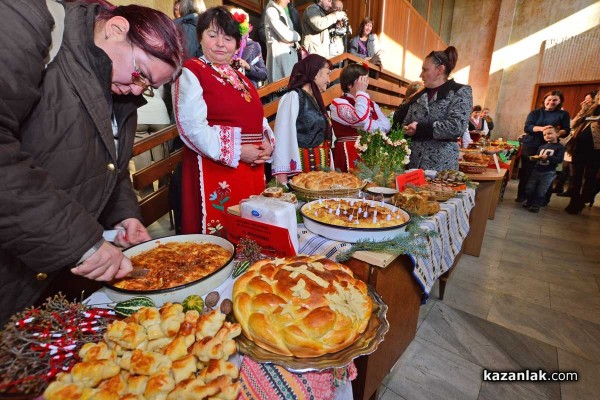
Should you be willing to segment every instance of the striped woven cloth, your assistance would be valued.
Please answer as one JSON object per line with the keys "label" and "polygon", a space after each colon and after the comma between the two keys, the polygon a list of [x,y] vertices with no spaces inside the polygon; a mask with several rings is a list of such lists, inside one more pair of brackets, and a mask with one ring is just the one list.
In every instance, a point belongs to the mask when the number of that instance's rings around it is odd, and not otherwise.
{"label": "striped woven cloth", "polygon": [[[462,243],[469,231],[469,215],[475,203],[475,190],[469,189],[458,196],[440,204],[441,211],[424,220],[420,226],[439,233],[436,237],[429,237],[427,246],[428,254],[417,257],[410,255],[415,265],[413,274],[417,282],[422,288],[424,292],[424,302],[428,297],[433,285],[438,278],[452,267],[455,258],[462,247]],[[299,238],[299,254],[321,254],[334,261],[337,255],[349,249],[351,244],[343,242],[334,241],[312,233],[301,224],[298,228]]]}
{"label": "striped woven cloth", "polygon": [[277,365],[265,363],[256,363],[248,357],[244,357],[240,370],[240,381],[243,387],[237,400],[333,400],[336,394],[336,387],[344,384],[356,377],[356,369],[353,362],[347,368],[338,368],[321,372],[309,372],[300,374],[292,373]]}

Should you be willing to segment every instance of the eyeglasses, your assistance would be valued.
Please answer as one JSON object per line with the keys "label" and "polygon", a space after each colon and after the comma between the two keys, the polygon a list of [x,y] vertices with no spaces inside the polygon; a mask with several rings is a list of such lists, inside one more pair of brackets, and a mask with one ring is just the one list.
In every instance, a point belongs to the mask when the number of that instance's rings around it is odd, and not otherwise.
{"label": "eyeglasses", "polygon": [[432,51],[428,56],[433,58],[436,65],[444,65],[443,61],[441,59],[437,54],[436,51]]}
{"label": "eyeglasses", "polygon": [[144,91],[143,94],[148,97],[154,97],[153,87],[151,85],[149,80],[141,70],[138,66],[135,57],[133,44],[131,44],[133,64],[134,70],[131,74],[132,78],[132,83],[143,88]]}

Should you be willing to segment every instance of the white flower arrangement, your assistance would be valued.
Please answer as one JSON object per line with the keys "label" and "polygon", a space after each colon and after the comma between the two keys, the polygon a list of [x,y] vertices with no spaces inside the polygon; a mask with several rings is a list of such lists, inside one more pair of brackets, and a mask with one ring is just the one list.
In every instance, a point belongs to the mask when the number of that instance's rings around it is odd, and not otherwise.
{"label": "white flower arrangement", "polygon": [[367,179],[385,186],[384,182],[388,181],[392,175],[404,172],[404,166],[409,163],[411,151],[409,147],[410,141],[405,138],[403,129],[395,129],[386,134],[380,130],[370,133],[363,131],[359,131],[360,134],[355,143],[355,147],[359,153],[361,161],[358,162],[357,167],[363,179]]}

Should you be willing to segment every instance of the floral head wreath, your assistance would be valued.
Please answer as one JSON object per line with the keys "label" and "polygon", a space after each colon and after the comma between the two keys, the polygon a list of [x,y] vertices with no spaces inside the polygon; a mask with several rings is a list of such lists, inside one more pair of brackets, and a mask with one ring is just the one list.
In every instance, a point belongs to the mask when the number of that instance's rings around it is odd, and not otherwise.
{"label": "floral head wreath", "polygon": [[243,10],[238,8],[234,8],[230,10],[230,12],[234,20],[239,23],[239,31],[242,37],[243,36],[247,35],[250,31],[252,27],[249,23],[249,15]]}
{"label": "floral head wreath", "polygon": [[362,62],[362,66],[367,70],[368,73],[369,70],[369,66],[366,62]]}

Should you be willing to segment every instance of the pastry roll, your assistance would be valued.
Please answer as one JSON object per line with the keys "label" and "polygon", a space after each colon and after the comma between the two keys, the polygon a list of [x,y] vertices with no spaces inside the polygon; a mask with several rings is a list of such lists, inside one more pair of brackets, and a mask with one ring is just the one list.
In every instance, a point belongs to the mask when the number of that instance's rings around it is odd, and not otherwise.
{"label": "pastry roll", "polygon": [[127,381],[127,392],[137,395],[143,395],[146,389],[148,378],[147,376],[139,375],[130,375]]}
{"label": "pastry roll", "polygon": [[141,351],[142,350],[134,350],[131,356],[129,372],[133,375],[152,375],[165,370],[168,371],[171,367],[172,363],[170,358],[164,355],[157,353]]}
{"label": "pastry roll", "polygon": [[228,376],[233,379],[237,379],[239,374],[239,369],[232,363],[221,359],[217,360],[210,360],[207,365],[200,373],[198,376],[208,383],[212,381],[220,376],[224,375]]}
{"label": "pastry roll", "polygon": [[203,380],[198,378],[181,381],[176,385],[174,390],[167,396],[167,400],[191,400],[204,399],[208,397],[216,395],[221,390],[218,384],[205,384]]}
{"label": "pastry roll", "polygon": [[160,324],[163,332],[167,337],[172,337],[176,336],[179,331],[181,325],[184,320],[185,316],[183,312],[183,306],[177,303],[173,304],[167,302],[160,308],[161,320]]}
{"label": "pastry roll", "polygon": [[163,349],[163,354],[169,357],[173,361],[181,358],[188,355],[188,346],[186,342],[186,337],[182,336],[178,336],[173,340]]}
{"label": "pastry roll", "polygon": [[112,341],[126,349],[133,350],[145,346],[148,339],[144,328],[140,325],[134,322],[125,323],[124,321],[116,321],[109,325],[105,334],[105,339],[107,342]]}
{"label": "pastry roll", "polygon": [[86,387],[95,387],[102,381],[113,377],[119,374],[120,370],[119,365],[112,361],[108,360],[99,360],[95,361],[82,362],[75,364],[71,372],[73,383]]}
{"label": "pastry roll", "polygon": [[79,356],[82,361],[86,361],[107,360],[115,361],[117,356],[116,351],[109,349],[105,342],[100,342],[98,343],[87,343],[83,345],[79,352]]}
{"label": "pastry roll", "polygon": [[197,367],[196,358],[194,355],[188,355],[175,361],[173,361],[171,370],[173,374],[176,384],[191,377],[193,377],[193,374],[197,371]]}
{"label": "pastry roll", "polygon": [[155,374],[149,377],[147,382],[145,392],[144,390],[144,395],[147,399],[162,400],[167,399],[167,395],[175,388],[175,382],[173,378],[170,373],[168,371]]}
{"label": "pastry roll", "polygon": [[225,320],[226,316],[217,310],[210,311],[211,312],[201,315],[197,322],[196,329],[196,339],[199,340],[204,338],[208,336],[214,336],[219,330],[223,324]]}

